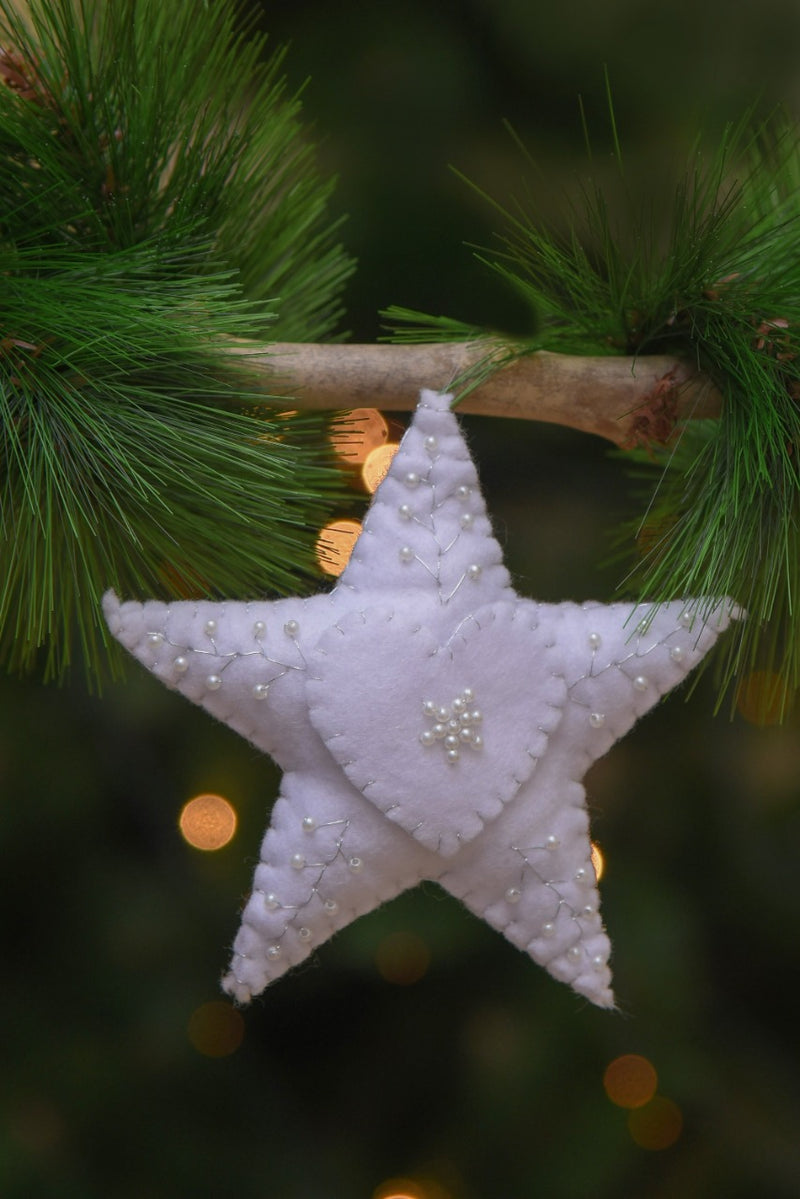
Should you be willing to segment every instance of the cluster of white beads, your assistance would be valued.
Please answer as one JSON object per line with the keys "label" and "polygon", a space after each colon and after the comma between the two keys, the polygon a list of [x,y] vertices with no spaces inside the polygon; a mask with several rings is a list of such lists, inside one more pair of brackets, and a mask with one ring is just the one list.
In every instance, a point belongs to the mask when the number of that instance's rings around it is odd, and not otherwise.
{"label": "cluster of white beads", "polygon": [[459,761],[461,747],[468,746],[477,751],[483,746],[483,739],[479,729],[483,719],[481,710],[474,705],[474,691],[470,688],[465,688],[448,706],[439,706],[432,700],[424,700],[423,705],[424,715],[434,721],[431,727],[424,730],[420,735],[420,741],[424,746],[429,747],[437,743],[442,743],[448,761],[453,764]]}

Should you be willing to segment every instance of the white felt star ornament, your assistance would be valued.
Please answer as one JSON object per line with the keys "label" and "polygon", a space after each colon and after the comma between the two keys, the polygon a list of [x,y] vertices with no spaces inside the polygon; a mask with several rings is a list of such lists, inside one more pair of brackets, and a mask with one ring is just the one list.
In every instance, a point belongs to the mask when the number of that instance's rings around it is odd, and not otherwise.
{"label": "white felt star ornament", "polygon": [[601,923],[582,779],[588,767],[697,664],[735,614],[728,601],[701,608],[689,601],[664,606],[648,621],[649,610],[624,604],[539,604],[516,595],[490,527],[473,464],[446,395],[424,391],[412,423],[371,506],[347,567],[329,594],[267,602],[122,603],[110,592],[103,603],[112,634],[163,682],[199,704],[275,759],[285,773],[223,987],[238,1001],[246,1002],[350,921],[424,879],[435,880],[557,977],[600,1006],[612,1006],[608,939]]}

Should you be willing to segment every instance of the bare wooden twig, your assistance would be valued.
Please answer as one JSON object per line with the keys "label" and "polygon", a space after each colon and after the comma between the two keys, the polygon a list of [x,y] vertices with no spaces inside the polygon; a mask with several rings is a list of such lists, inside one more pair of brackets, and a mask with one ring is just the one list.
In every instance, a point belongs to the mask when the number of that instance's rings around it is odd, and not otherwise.
{"label": "bare wooden twig", "polygon": [[[538,352],[517,359],[493,374],[462,401],[458,411],[551,422],[596,434],[622,446],[649,439],[641,432],[653,425],[663,432],[665,423],[686,417],[719,416],[721,398],[708,378],[680,360],[667,356],[617,357],[584,357]],[[263,385],[265,393],[290,396],[299,407],[326,409],[369,407],[399,411],[413,410],[422,386],[447,391],[455,378],[486,356],[487,344],[458,342],[423,345],[274,344],[267,353],[248,359],[256,367],[257,385]]]}

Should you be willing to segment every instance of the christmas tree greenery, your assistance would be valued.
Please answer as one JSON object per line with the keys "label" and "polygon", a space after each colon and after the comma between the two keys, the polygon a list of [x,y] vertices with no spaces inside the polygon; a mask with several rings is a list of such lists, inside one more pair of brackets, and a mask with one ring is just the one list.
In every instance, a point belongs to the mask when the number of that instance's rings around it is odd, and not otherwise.
{"label": "christmas tree greenery", "polygon": [[531,307],[531,336],[508,338],[447,318],[389,309],[395,346],[337,346],[338,298],[351,266],[327,211],[331,183],[320,178],[299,120],[299,101],[281,84],[281,53],[268,57],[232,0],[189,0],[169,8],[156,0],[32,0],[23,17],[9,0],[0,0],[0,163],[2,294],[0,298],[0,546],[4,567],[0,604],[0,652],[7,667],[60,675],[72,659],[75,633],[91,673],[109,654],[97,615],[97,597],[109,585],[126,594],[239,596],[297,589],[314,569],[312,543],[341,491],[341,478],[328,460],[325,419],[312,406],[412,406],[418,386],[455,387],[468,410],[493,411],[492,389],[505,389],[508,413],[529,415],[595,430],[617,442],[648,485],[643,518],[622,536],[636,555],[622,572],[624,593],[658,604],[677,597],[730,595],[750,613],[720,659],[722,687],[735,683],[760,716],[786,713],[800,684],[800,638],[797,623],[800,420],[800,366],[794,334],[800,319],[800,141],[790,120],[742,121],[707,154],[697,144],[663,211],[648,208],[628,186],[612,114],[613,151],[625,200],[620,213],[590,176],[565,228],[555,231],[537,218],[534,202],[495,206],[506,230],[482,257]]}
{"label": "christmas tree greenery", "polygon": [[251,389],[245,353],[230,354],[234,339],[312,339],[335,335],[339,291],[351,268],[326,209],[332,184],[320,178],[299,120],[299,102],[280,81],[281,53],[265,61],[263,40],[238,25],[233,2],[164,4],[159,0],[33,0],[23,16],[6,0],[0,6],[0,272],[0,556],[0,651],[7,666],[58,675],[71,662],[76,631],[89,670],[97,669],[108,653],[97,612],[99,596],[110,584],[129,594],[241,594],[293,588],[313,567],[313,538],[341,485],[325,456],[324,418],[286,415]]}
{"label": "christmas tree greenery", "polygon": [[[685,170],[661,211],[626,191],[623,159],[611,109],[615,161],[624,202],[612,213],[604,191],[588,177],[566,228],[558,232],[540,222],[530,196],[510,211],[497,205],[505,230],[494,247],[479,256],[528,302],[538,319],[536,331],[476,358],[462,378],[465,394],[491,370],[543,350],[596,362],[598,356],[627,355],[632,379],[653,354],[666,370],[654,388],[640,387],[635,408],[618,410],[622,443],[633,473],[646,481],[643,516],[619,538],[635,555],[622,586],[654,606],[679,596],[709,596],[699,615],[719,596],[730,595],[749,613],[717,661],[722,691],[735,682],[738,704],[757,720],[780,720],[789,710],[800,685],[800,349],[800,137],[793,123],[780,113],[759,124],[750,116],[728,130],[709,153],[696,143]],[[392,308],[388,313],[402,339],[476,334],[457,322]],[[715,419],[703,419],[711,395],[720,406]]]}

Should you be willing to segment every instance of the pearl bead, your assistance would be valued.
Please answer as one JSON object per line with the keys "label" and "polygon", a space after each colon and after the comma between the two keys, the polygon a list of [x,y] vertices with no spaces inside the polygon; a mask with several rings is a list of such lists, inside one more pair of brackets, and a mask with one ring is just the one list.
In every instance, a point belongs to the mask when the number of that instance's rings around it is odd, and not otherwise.
{"label": "pearl bead", "polygon": [[582,955],[581,947],[574,945],[567,950],[566,955],[572,962],[578,961]]}
{"label": "pearl bead", "polygon": [[259,638],[266,632],[266,625],[264,621],[258,619],[253,626],[253,633],[254,637]]}
{"label": "pearl bead", "polygon": [[353,856],[348,861],[348,867],[352,873],[359,873],[363,867],[363,860],[357,856]]}
{"label": "pearl bead", "polygon": [[595,915],[595,909],[593,905],[587,903],[582,910],[581,915],[586,918],[590,918]]}
{"label": "pearl bead", "polygon": [[560,845],[560,839],[555,835],[549,835],[545,841],[545,848],[550,851],[556,850]]}
{"label": "pearl bead", "polygon": [[587,876],[587,872],[585,868],[581,867],[575,873],[574,879],[578,882],[582,882],[586,880]]}
{"label": "pearl bead", "polygon": [[684,610],[679,617],[679,624],[685,629],[691,628],[693,621],[693,614],[688,610]]}
{"label": "pearl bead", "polygon": [[273,945],[268,948],[267,953],[267,957],[271,960],[276,960],[280,958],[282,953],[280,945]]}
{"label": "pearl bead", "polygon": [[679,663],[683,660],[684,652],[680,646],[673,646],[670,650],[670,657],[674,662]]}
{"label": "pearl bead", "polygon": [[648,681],[646,677],[639,675],[634,678],[633,683],[634,689],[640,692],[645,692],[648,688]]}
{"label": "pearl bead", "polygon": [[266,894],[264,898],[265,906],[270,910],[275,910],[282,906],[281,905],[280,901],[275,893],[271,892]]}
{"label": "pearl bead", "polygon": [[555,934],[555,924],[551,922],[547,922],[542,926],[541,931],[541,935],[545,937],[549,937]]}
{"label": "pearl bead", "polygon": [[437,706],[432,699],[423,700],[423,713],[435,721],[431,728],[424,730],[418,738],[424,746],[429,746],[435,741],[443,740],[446,759],[451,763],[459,761],[459,750],[462,745],[470,744],[474,748],[481,748],[482,740],[476,729],[470,726],[481,722],[482,714],[478,708],[470,710],[468,706],[474,699],[474,692],[472,688],[467,687],[448,705]]}
{"label": "pearl bead", "polygon": [[505,899],[510,904],[516,904],[520,902],[521,896],[522,894],[520,888],[512,887],[505,892]]}
{"label": "pearl bead", "polygon": [[153,648],[163,645],[164,638],[162,634],[155,632],[147,635],[148,642]]}
{"label": "pearl bead", "polygon": [[462,529],[466,530],[472,528],[475,519],[471,513],[463,513],[460,517],[459,523]]}
{"label": "pearl bead", "polygon": [[435,453],[438,448],[438,439],[432,435],[425,438],[424,443],[424,447],[429,454]]}
{"label": "pearl bead", "polygon": [[317,827],[317,820],[312,816],[308,815],[303,818],[301,823],[303,831],[307,833],[311,833],[315,831]]}
{"label": "pearl bead", "polygon": [[596,971],[601,971],[606,965],[605,959],[599,955],[595,955],[591,960],[592,967]]}
{"label": "pearl bead", "polygon": [[399,505],[398,514],[403,520],[410,520],[412,517],[412,510],[410,505],[406,503]]}
{"label": "pearl bead", "polygon": [[407,473],[404,478],[404,482],[407,487],[413,489],[417,487],[420,482],[420,477],[418,473],[412,471]]}
{"label": "pearl bead", "polygon": [[299,622],[295,619],[290,619],[284,623],[284,631],[287,636],[294,638],[298,635],[300,627]]}
{"label": "pearl bead", "polygon": [[598,729],[604,726],[605,720],[605,714],[598,712],[592,712],[589,717],[589,722],[592,728]]}
{"label": "pearl bead", "polygon": [[181,655],[175,659],[173,665],[176,673],[181,674],[185,673],[188,669],[189,665],[189,661],[185,656]]}
{"label": "pearl bead", "polygon": [[268,696],[269,684],[260,683],[253,686],[253,696],[258,700],[265,700]]}
{"label": "pearl bead", "polygon": [[303,870],[306,864],[306,859],[304,855],[300,853],[294,853],[290,859],[290,864],[292,868],[298,871]]}
{"label": "pearl bead", "polygon": [[204,630],[207,636],[212,637],[216,633],[217,629],[217,623],[214,619],[210,619],[205,622]]}
{"label": "pearl bead", "polygon": [[339,910],[339,906],[338,902],[332,899],[328,899],[323,902],[323,908],[329,915],[333,915],[337,914]]}
{"label": "pearl bead", "polygon": [[413,548],[407,545],[400,547],[399,554],[400,561],[406,563],[411,562],[415,557]]}
{"label": "pearl bead", "polygon": [[222,681],[220,676],[214,674],[207,676],[206,682],[206,686],[208,690],[214,691],[220,688]]}
{"label": "pearl bead", "polygon": [[311,939],[312,934],[310,929],[304,926],[298,929],[298,938],[303,941],[307,941]]}
{"label": "pearl bead", "polygon": [[469,486],[462,484],[456,489],[455,493],[458,499],[464,500],[468,498],[471,494],[471,490]]}
{"label": "pearl bead", "polygon": [[602,639],[599,633],[593,632],[589,634],[588,641],[590,647],[593,651],[598,649],[602,643]]}
{"label": "pearl bead", "polygon": [[467,567],[466,576],[472,581],[477,581],[480,577],[482,573],[482,569],[480,565],[474,562]]}

